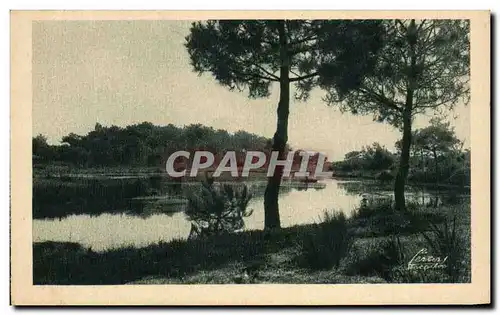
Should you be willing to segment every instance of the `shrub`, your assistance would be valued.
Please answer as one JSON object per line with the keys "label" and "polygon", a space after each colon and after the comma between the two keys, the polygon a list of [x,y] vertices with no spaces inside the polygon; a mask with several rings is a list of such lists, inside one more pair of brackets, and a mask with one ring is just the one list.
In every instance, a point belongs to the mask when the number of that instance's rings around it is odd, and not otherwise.
{"label": "shrub", "polygon": [[356,209],[353,213],[351,217],[353,220],[362,219],[367,219],[371,218],[375,216],[392,215],[394,211],[392,207],[392,202],[385,199],[375,199],[368,201],[367,199],[363,199],[360,207]]}
{"label": "shrub", "polygon": [[463,243],[457,232],[456,216],[454,213],[451,217],[446,218],[440,226],[432,221],[428,221],[431,230],[430,235],[425,232],[421,232],[427,243],[434,253],[443,258],[447,257],[446,264],[446,271],[450,278],[450,282],[457,282],[461,271],[461,259],[464,252]]}
{"label": "shrub", "polygon": [[381,201],[362,204],[359,208],[354,211],[351,218],[351,226],[360,228],[365,236],[376,236],[400,234],[417,233],[424,230],[428,230],[429,222],[440,223],[446,218],[441,212],[425,208],[421,205],[410,202],[407,205],[407,211],[403,212],[394,210],[390,202],[381,200]]}
{"label": "shrub", "polygon": [[367,254],[361,253],[359,249],[355,250],[347,262],[346,270],[346,274],[351,275],[362,275],[364,276],[377,275],[389,281],[391,280],[391,272],[394,267],[404,264],[405,257],[403,249],[398,236],[391,236],[391,237],[370,245],[371,250]]}
{"label": "shrub", "polygon": [[325,211],[323,220],[312,233],[304,236],[301,245],[301,255],[302,263],[308,267],[314,269],[328,269],[334,266],[338,267],[342,258],[347,254],[351,247],[354,239],[348,229],[347,220],[343,212],[332,212],[330,213]]}
{"label": "shrub", "polygon": [[212,180],[202,182],[201,192],[190,194],[188,197],[188,205],[186,211],[187,218],[192,221],[192,226],[189,238],[200,236],[216,235],[241,230],[244,226],[243,218],[251,215],[253,211],[247,211],[247,207],[250,200],[251,196],[246,185],[242,184],[238,185],[222,184],[216,186]]}
{"label": "shrub", "polygon": [[392,202],[385,199],[381,199],[379,200],[373,201],[362,204],[359,208],[354,211],[351,217],[351,225],[360,229],[365,236],[389,235],[398,234],[407,231],[410,225],[410,221],[406,213],[395,211],[392,206]]}
{"label": "shrub", "polygon": [[439,224],[443,222],[446,218],[446,214],[443,214],[442,212],[435,209],[425,208],[421,205],[420,208],[414,207],[406,213],[406,217],[409,219],[411,231],[415,232],[419,232],[429,230],[430,221],[435,224]]}
{"label": "shrub", "polygon": [[381,172],[376,175],[376,179],[383,181],[390,181],[394,179],[394,176],[390,171],[386,170]]}

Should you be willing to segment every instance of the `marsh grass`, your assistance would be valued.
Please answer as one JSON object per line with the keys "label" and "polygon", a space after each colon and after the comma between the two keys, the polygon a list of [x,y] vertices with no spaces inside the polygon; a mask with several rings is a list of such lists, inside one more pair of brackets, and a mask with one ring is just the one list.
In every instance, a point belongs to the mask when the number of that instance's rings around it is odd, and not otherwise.
{"label": "marsh grass", "polygon": [[391,236],[391,237],[379,239],[369,243],[369,246],[356,246],[345,262],[345,272],[349,275],[362,275],[364,276],[377,275],[388,281],[391,281],[391,271],[396,266],[402,265],[405,260],[405,255],[399,237],[395,236]]}
{"label": "marsh grass", "polygon": [[465,246],[464,245],[464,241],[459,235],[459,231],[457,221],[457,215],[452,212],[441,224],[437,224],[431,221],[428,221],[431,232],[420,232],[433,252],[441,257],[447,257],[446,264],[446,272],[450,278],[450,282],[457,282],[461,273],[463,258],[467,255]]}
{"label": "marsh grass", "polygon": [[352,235],[348,227],[348,220],[343,212],[329,212],[325,211],[322,224],[321,222],[314,231],[303,238],[301,244],[301,256],[298,258],[302,265],[314,269],[328,269],[332,267],[338,267],[342,258],[346,255],[351,248],[353,239]]}
{"label": "marsh grass", "polygon": [[[347,274],[354,275],[379,275],[387,281],[395,283],[447,283],[470,282],[470,204],[462,204],[458,206],[425,207],[410,204],[406,213],[391,212],[389,206],[377,206],[355,212],[351,223],[356,232],[357,240],[363,239],[368,241],[355,243],[353,250],[344,262],[344,269]],[[443,258],[448,257],[446,263],[446,269],[414,270],[408,267],[408,263],[417,252],[423,248],[428,249],[432,255]]]}
{"label": "marsh grass", "polygon": [[383,201],[360,207],[354,211],[350,219],[350,226],[354,229],[354,233],[359,237],[374,237],[392,235],[403,235],[416,233],[429,229],[429,222],[440,223],[445,219],[446,214],[433,208],[426,208],[413,203],[407,204],[407,211],[403,212],[395,211],[391,202]]}

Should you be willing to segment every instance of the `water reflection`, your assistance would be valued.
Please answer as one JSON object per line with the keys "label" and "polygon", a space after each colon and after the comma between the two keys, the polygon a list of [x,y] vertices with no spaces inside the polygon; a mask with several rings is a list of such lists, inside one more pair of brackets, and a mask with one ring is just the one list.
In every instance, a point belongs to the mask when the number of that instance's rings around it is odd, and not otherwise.
{"label": "water reflection", "polygon": [[[131,245],[138,247],[161,241],[168,241],[175,238],[186,238],[190,230],[190,224],[182,211],[187,203],[184,195],[190,191],[195,191],[200,188],[199,182],[177,186],[150,185],[157,190],[157,195],[152,195],[132,198],[131,204],[119,213],[106,213],[95,216],[87,214],[74,214],[61,218],[33,219],[33,241],[68,241],[80,243],[95,250],[100,250]],[[309,185],[286,181],[280,189],[279,203],[282,227],[319,222],[324,211],[333,209],[345,212],[349,216],[352,211],[359,206],[362,198],[392,198],[392,186],[370,181],[340,181],[333,179]],[[408,187],[407,200],[423,204],[437,204],[458,201],[467,197],[456,191],[435,191],[419,187]],[[248,207],[254,210],[253,215],[244,219],[247,230],[264,228],[264,216],[263,197],[266,181],[246,182],[254,197]],[[171,195],[164,194],[170,190]]]}
{"label": "water reflection", "polygon": [[[437,187],[421,185],[407,185],[405,191],[405,197],[407,202],[425,206],[428,207],[435,207],[444,204],[450,205],[453,204],[458,204],[469,198],[470,200],[470,192],[465,188],[451,187]],[[362,181],[339,181],[338,184],[341,188],[346,190],[347,193],[355,195],[360,195],[369,200],[368,201],[376,199],[385,199],[389,201],[393,201],[393,187],[391,183],[369,180],[364,180]]]}
{"label": "water reflection", "polygon": [[62,219],[55,219],[33,220],[33,241],[45,241],[76,242],[81,244],[86,247],[92,247],[93,250],[98,251],[127,246],[143,247],[161,241],[167,241],[177,238],[184,238],[189,234],[190,226],[183,213],[177,213],[170,216],[159,214],[152,215],[144,219],[140,217],[124,214],[103,214],[96,217],[88,215],[72,215]]}

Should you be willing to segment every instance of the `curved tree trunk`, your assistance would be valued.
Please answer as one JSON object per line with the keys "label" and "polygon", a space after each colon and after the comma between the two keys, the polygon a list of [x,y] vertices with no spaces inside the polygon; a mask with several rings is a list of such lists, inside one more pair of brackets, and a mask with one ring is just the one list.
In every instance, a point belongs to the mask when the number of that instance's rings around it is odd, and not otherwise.
{"label": "curved tree trunk", "polygon": [[[288,125],[290,85],[289,76],[288,52],[285,25],[285,21],[280,21],[278,26],[280,45],[280,59],[281,63],[280,74],[280,97],[277,112],[277,129],[273,139],[273,151],[279,151],[279,160],[286,159],[285,150],[287,141]],[[268,183],[265,192],[264,199],[265,221],[265,229],[280,228],[280,221],[278,201],[279,190],[283,173],[283,167],[277,166],[272,177],[268,177]]]}

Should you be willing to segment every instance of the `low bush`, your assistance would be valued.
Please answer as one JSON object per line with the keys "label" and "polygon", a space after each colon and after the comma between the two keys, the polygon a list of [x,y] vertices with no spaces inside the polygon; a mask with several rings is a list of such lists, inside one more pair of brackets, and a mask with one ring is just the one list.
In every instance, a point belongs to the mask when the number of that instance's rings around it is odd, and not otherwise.
{"label": "low bush", "polygon": [[368,201],[362,202],[361,206],[354,211],[351,217],[354,220],[364,219],[368,219],[377,216],[381,216],[392,215],[394,212],[391,201],[383,200],[374,200],[369,202]]}
{"label": "low bush", "polygon": [[242,184],[238,185],[224,184],[216,185],[213,181],[208,181],[202,182],[200,193],[188,195],[188,205],[185,213],[191,222],[192,227],[189,237],[192,238],[200,236],[218,235],[237,231],[243,229],[244,225],[244,218],[250,216],[254,211],[247,209],[250,200],[252,196],[246,185]]}
{"label": "low bush", "polygon": [[345,269],[346,274],[353,276],[354,275],[359,275],[368,276],[377,275],[388,281],[391,281],[391,272],[395,267],[403,264],[405,260],[404,253],[399,237],[393,236],[380,241],[376,241],[371,244],[370,245],[371,250],[364,252],[357,248],[347,257]]}
{"label": "low bush", "polygon": [[412,203],[407,203],[407,211],[403,212],[395,211],[390,202],[379,201],[375,203],[363,204],[357,209],[353,213],[350,220],[350,225],[354,228],[358,230],[357,235],[362,235],[366,237],[371,236],[382,236],[417,233],[421,231],[425,231],[430,229],[429,222],[437,224],[442,223],[446,215],[440,211],[433,209],[428,209]]}
{"label": "low bush", "polygon": [[374,203],[367,204],[363,204],[357,209],[353,213],[350,220],[350,226],[358,230],[356,234],[366,236],[382,236],[398,234],[406,231],[409,229],[410,221],[406,214],[406,213],[399,212],[394,210],[390,201],[381,200]]}
{"label": "low bush", "polygon": [[450,282],[457,282],[464,265],[462,267],[464,254],[466,250],[464,242],[465,243],[459,235],[457,224],[457,218],[454,214],[446,218],[442,224],[437,224],[431,221],[429,221],[430,232],[420,232],[433,252],[443,258],[447,257],[446,260],[446,271],[449,277]]}
{"label": "low bush", "polygon": [[323,222],[318,225],[312,232],[304,237],[301,244],[301,263],[306,267],[313,269],[328,269],[332,267],[338,267],[342,258],[347,254],[351,247],[353,242],[353,238],[348,228],[347,219],[344,213],[340,212],[325,212]]}

